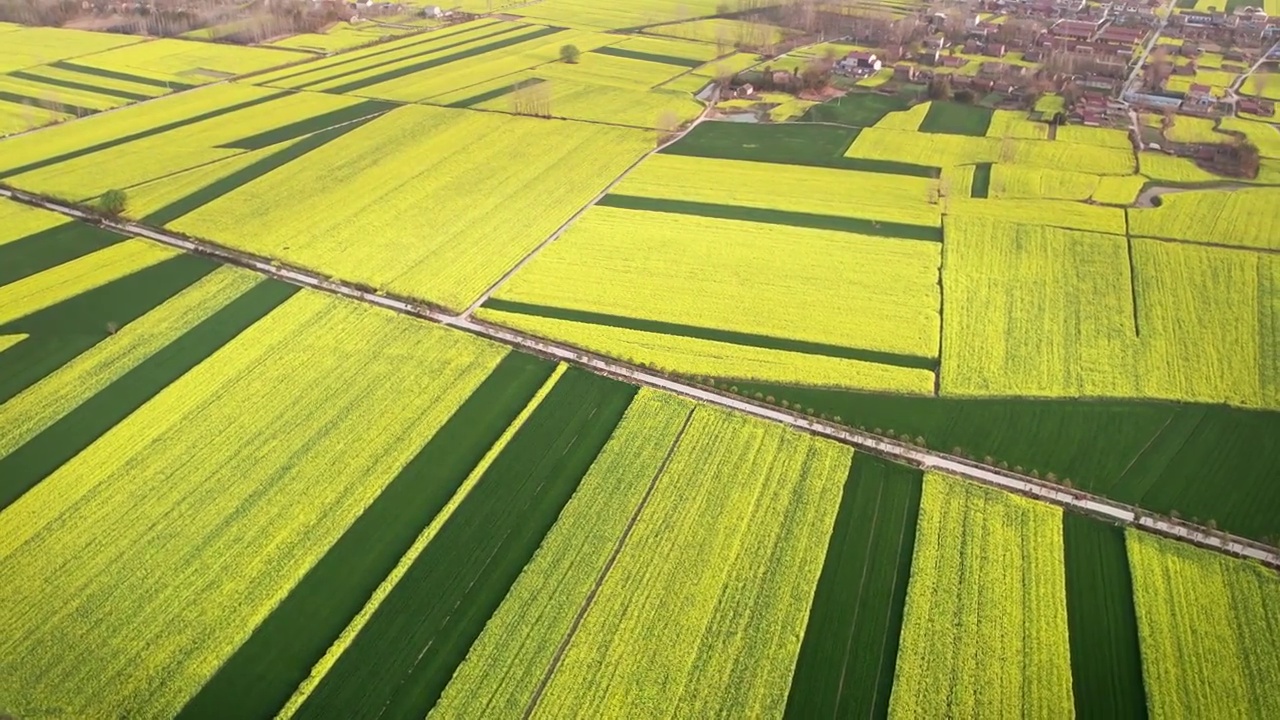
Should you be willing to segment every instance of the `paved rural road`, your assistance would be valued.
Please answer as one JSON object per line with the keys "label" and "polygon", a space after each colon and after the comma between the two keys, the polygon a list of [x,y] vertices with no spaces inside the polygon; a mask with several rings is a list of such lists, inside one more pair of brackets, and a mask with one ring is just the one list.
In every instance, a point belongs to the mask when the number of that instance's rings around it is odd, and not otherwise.
{"label": "paved rural road", "polygon": [[208,242],[194,240],[133,223],[104,221],[73,207],[0,186],[0,195],[65,215],[98,223],[122,233],[147,238],[175,248],[208,256],[301,286],[321,290],[468,332],[520,349],[566,362],[630,383],[656,388],[826,437],[871,453],[930,470],[936,470],[990,486],[1041,499],[1061,506],[1185,541],[1234,556],[1253,559],[1280,569],[1280,553],[1276,549],[1228,534],[1146,513],[1116,502],[924,448],[920,448],[679,381],[607,358],[512,330],[480,322],[464,315],[452,315],[420,304],[378,295],[301,270],[274,266],[269,259],[253,256]]}
{"label": "paved rural road", "polygon": [[1162,6],[1165,13],[1156,29],[1136,60],[1130,75],[1122,87],[1121,92],[1122,99],[1129,92],[1130,92],[1147,59],[1167,25],[1174,8],[1174,1],[1170,0]]}

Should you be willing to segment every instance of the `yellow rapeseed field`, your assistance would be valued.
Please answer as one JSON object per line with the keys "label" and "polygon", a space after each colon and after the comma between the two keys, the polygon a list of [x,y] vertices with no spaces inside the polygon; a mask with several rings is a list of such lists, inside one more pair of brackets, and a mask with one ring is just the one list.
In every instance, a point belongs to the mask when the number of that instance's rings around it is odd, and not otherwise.
{"label": "yellow rapeseed field", "polygon": [[1148,182],[1148,178],[1142,175],[1131,175],[1127,176],[1099,176],[1098,185],[1091,198],[1095,202],[1112,205],[1130,205],[1135,202],[1144,185]]}
{"label": "yellow rapeseed field", "polygon": [[128,324],[0,406],[0,457],[7,455],[82,403],[262,280],[261,276],[234,268],[226,267],[217,270],[140,318]]}
{"label": "yellow rapeseed field", "polygon": [[1207,243],[1264,249],[1280,250],[1280,188],[1259,188],[1235,191],[1209,190],[1169,193],[1162,196],[1160,206],[1155,208],[1136,208],[1129,210],[1130,229],[1133,235],[1176,239]]}
{"label": "yellow rapeseed field", "polygon": [[[8,712],[30,717],[53,707],[70,717],[137,716],[172,717],[480,383],[504,353],[487,342],[373,308],[307,292],[292,298],[167,388],[0,513],[0,653],[23,660],[0,675],[0,693]],[[57,568],[57,583],[50,582],[50,568]],[[78,651],[65,651],[72,638]]]}
{"label": "yellow rapeseed field", "polygon": [[940,222],[940,207],[932,201],[939,182],[928,178],[786,164],[779,164],[662,154],[657,154],[648,158],[611,191],[618,194],[731,205],[923,225],[937,227]]}
{"label": "yellow rapeseed field", "polygon": [[1128,175],[1135,171],[1132,149],[1060,141],[1044,141],[913,132],[879,127],[863,129],[846,153],[847,157],[905,162],[939,167],[988,162],[1014,163],[1052,169],[1071,168],[1078,172],[1105,175]]}
{"label": "yellow rapeseed field", "polygon": [[1029,120],[1026,111],[1016,110],[994,110],[986,136],[1000,138],[1009,137],[1021,139],[1047,139],[1049,127],[1048,123]]}
{"label": "yellow rapeseed field", "polygon": [[322,273],[434,302],[448,308],[463,309],[653,145],[650,132],[599,125],[419,106],[406,105],[177,220],[172,226],[177,230],[310,267]]}
{"label": "yellow rapeseed field", "polygon": [[906,110],[890,112],[875,123],[874,127],[878,128],[905,131],[917,131],[931,107],[931,102],[925,102],[916,105]]}
{"label": "yellow rapeseed field", "polygon": [[501,288],[495,297],[513,301],[780,338],[928,357],[937,355],[940,244],[779,225],[599,207],[592,209]]}
{"label": "yellow rapeseed field", "polygon": [[1236,117],[1224,117],[1219,120],[1219,126],[1221,130],[1241,133],[1253,144],[1257,147],[1261,156],[1265,158],[1280,158],[1280,128],[1273,124]]}
{"label": "yellow rapeseed field", "polygon": [[[545,103],[545,111],[550,117],[627,125],[639,128],[658,129],[671,120],[683,123],[697,116],[704,107],[692,98],[689,93],[662,89],[650,90],[584,83],[557,78],[543,82],[529,92],[536,94],[539,102]],[[520,113],[528,98],[518,91],[471,106],[477,109]],[[700,78],[696,82],[699,90],[708,80]],[[504,79],[508,86],[516,81],[509,76]]]}
{"label": "yellow rapeseed field", "polygon": [[190,85],[212,82],[234,76],[267,69],[308,59],[308,55],[287,50],[165,38],[139,43],[76,59],[76,63],[101,69],[174,81]]}
{"label": "yellow rapeseed field", "polygon": [[143,240],[126,240],[0,287],[0,324],[4,324],[51,306],[87,291],[177,255],[178,251]]}
{"label": "yellow rapeseed field", "polygon": [[[1067,200],[1037,199],[987,199],[951,198],[947,204],[947,216],[986,217],[1028,226],[1043,225],[1125,236],[1125,210],[1074,202]],[[995,184],[993,171],[993,189]]]}
{"label": "yellow rapeseed field", "polygon": [[29,236],[67,223],[69,219],[60,214],[35,208],[4,198],[0,198],[0,245],[25,238]]}
{"label": "yellow rapeseed field", "polygon": [[744,345],[656,332],[628,329],[482,308],[477,314],[480,319],[560,341],[573,346],[686,377],[710,377],[791,385],[804,385],[856,390],[867,390],[916,395],[933,394],[935,375],[928,370],[899,367],[877,363]]}
{"label": "yellow rapeseed field", "polygon": [[4,39],[0,46],[0,74],[68,58],[112,49],[145,41],[142,37],[122,34],[102,33],[51,27],[30,27],[16,26],[4,34]]}
{"label": "yellow rapeseed field", "polygon": [[992,169],[989,197],[1005,199],[1052,199],[1081,201],[1090,199],[1098,187],[1100,176],[1063,169],[1034,168],[1011,164],[995,164]]}

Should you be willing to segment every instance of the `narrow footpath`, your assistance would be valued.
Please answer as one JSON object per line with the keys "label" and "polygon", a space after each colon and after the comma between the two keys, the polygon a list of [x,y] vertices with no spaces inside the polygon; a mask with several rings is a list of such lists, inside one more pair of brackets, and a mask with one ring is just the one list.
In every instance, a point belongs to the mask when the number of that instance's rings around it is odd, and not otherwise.
{"label": "narrow footpath", "polygon": [[73,207],[0,186],[0,196],[96,224],[124,234],[142,237],[179,249],[211,257],[297,285],[338,295],[478,335],[523,351],[566,362],[621,381],[664,390],[841,442],[862,451],[924,469],[939,471],[985,485],[1028,496],[1100,518],[1135,527],[1237,557],[1249,558],[1280,570],[1280,553],[1276,549],[1241,537],[1157,515],[1101,497],[1047,483],[1037,479],[859,431],[673,379],[611,359],[523,333],[474,320],[464,314],[455,316],[412,301],[382,296],[299,269],[274,266],[271,260],[129,222],[106,221]]}

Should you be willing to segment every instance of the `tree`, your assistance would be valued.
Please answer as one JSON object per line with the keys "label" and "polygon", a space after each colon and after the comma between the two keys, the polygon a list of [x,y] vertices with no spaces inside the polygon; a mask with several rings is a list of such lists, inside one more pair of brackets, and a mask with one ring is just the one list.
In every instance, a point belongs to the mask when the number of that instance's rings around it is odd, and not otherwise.
{"label": "tree", "polygon": [[560,52],[561,61],[571,64],[576,64],[579,60],[581,52],[575,45],[568,44],[561,47]]}
{"label": "tree", "polygon": [[127,205],[127,195],[125,191],[118,189],[110,189],[104,193],[99,199],[98,204],[99,209],[105,214],[112,217],[116,217],[123,213]]}

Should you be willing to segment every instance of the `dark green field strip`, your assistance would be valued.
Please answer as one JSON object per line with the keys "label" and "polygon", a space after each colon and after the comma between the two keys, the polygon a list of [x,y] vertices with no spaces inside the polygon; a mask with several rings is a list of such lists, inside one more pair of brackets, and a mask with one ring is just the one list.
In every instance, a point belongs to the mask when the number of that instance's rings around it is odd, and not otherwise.
{"label": "dark green field strip", "polygon": [[971,198],[988,198],[990,188],[992,168],[992,163],[981,163],[976,165],[971,190]]}
{"label": "dark green field strip", "polygon": [[855,454],[828,547],[792,680],[785,714],[786,718],[862,718],[887,716],[922,490],[922,471],[868,455]]}
{"label": "dark green field strip", "polygon": [[637,388],[571,368],[559,380],[388,595],[296,713],[297,720],[309,718],[424,718],[474,641],[526,565],[628,407]]}
{"label": "dark green field strip", "polygon": [[0,100],[16,104],[33,106],[56,112],[61,112],[81,117],[100,112],[96,109],[80,107],[54,100],[22,95],[6,91],[0,91]]}
{"label": "dark green field strip", "polygon": [[186,705],[178,718],[269,718],[275,716],[318,661],[358,613],[423,530],[433,520],[478,463],[539,390],[556,365],[529,355],[511,352],[346,531],[263,622]]}
{"label": "dark green field strip", "polygon": [[321,72],[344,66],[363,62],[373,58],[409,50],[414,51],[398,60],[430,53],[434,50],[422,48],[440,40],[474,30],[480,30],[499,23],[495,21],[484,25],[462,29],[448,34],[444,31],[427,33],[419,37],[416,42],[403,44],[377,50],[373,52],[362,53],[324,64],[322,67],[315,67],[317,62],[301,64],[296,72],[273,79],[269,82],[282,82],[312,73]]}
{"label": "dark green field strip", "polygon": [[224,148],[250,150],[257,150],[346,123],[384,113],[400,106],[399,104],[380,100],[365,100],[354,105],[339,109],[301,120],[218,146]]}
{"label": "dark green field strip", "polygon": [[102,87],[61,78],[47,77],[23,71],[16,71],[8,74],[12,77],[47,85],[88,92],[94,94],[106,96],[133,102],[137,102],[152,99],[153,96],[111,88]]}
{"label": "dark green field strip", "polygon": [[610,193],[599,200],[597,205],[624,209],[681,214],[687,215],[847,232],[933,242],[942,242],[942,228],[892,222],[883,222],[865,219],[760,208],[669,199],[651,198]]}
{"label": "dark green field strip", "polygon": [[292,94],[292,91],[280,91],[270,95],[204,112],[195,116],[174,121],[72,151],[66,152],[26,164],[10,170],[0,170],[0,179],[16,176],[28,172],[48,167],[100,151],[208,120],[228,115],[238,111],[261,105]]}
{"label": "dark green field strip", "polygon": [[169,81],[83,65],[64,60],[52,62],[50,66],[55,68],[88,75],[130,82],[174,91],[191,89],[198,86],[196,85]]}
{"label": "dark green field strip", "polygon": [[666,55],[629,50],[610,46],[605,46],[589,51],[597,54],[635,60],[677,66],[687,68],[695,68],[704,65],[705,61]]}
{"label": "dark green field strip", "polygon": [[151,225],[165,225],[245,185],[362,126],[373,118],[368,118],[317,132],[291,145],[273,153],[151,213],[142,219],[143,223]]}
{"label": "dark green field strip", "polygon": [[505,96],[515,91],[543,83],[545,80],[538,78],[532,78],[525,81],[514,83],[488,91],[451,103],[446,107],[457,108],[467,108]]}
{"label": "dark green field strip", "polygon": [[0,287],[110,246],[125,239],[125,236],[94,226],[73,221],[0,245]]}
{"label": "dark green field strip", "polygon": [[1063,527],[1068,616],[1075,714],[1079,718],[1146,718],[1147,710],[1132,584],[1123,528],[1073,513],[1064,513]]}
{"label": "dark green field strip", "polygon": [[963,135],[978,137],[985,137],[993,115],[992,109],[964,103],[937,101],[933,101],[919,127],[920,132]]}
{"label": "dark green field strip", "polygon": [[859,128],[805,124],[765,124],[722,122],[704,122],[696,126],[680,140],[660,152],[667,154],[756,161],[816,167],[824,167],[923,177],[938,177],[940,168],[888,161],[868,160],[843,157],[860,132]]}
{"label": "dark green field strip", "polygon": [[109,336],[111,327],[121,328],[201,279],[219,266],[214,260],[192,255],[179,255],[76,296],[61,303],[0,326],[0,335],[21,333],[31,335],[27,339],[0,355],[0,405]]}
{"label": "dark green field strip", "polygon": [[909,103],[900,96],[861,92],[849,94],[839,98],[810,107],[800,119],[801,122],[824,122],[863,127],[872,126],[891,112],[907,109]]}
{"label": "dark green field strip", "polygon": [[9,505],[160,392],[297,291],[299,287],[272,280],[264,280],[97,393],[9,455],[0,460],[0,511]]}
{"label": "dark green field strip", "polygon": [[414,74],[421,71],[445,65],[463,59],[480,55],[522,43],[538,39],[561,32],[561,28],[548,27],[513,37],[508,37],[464,50],[396,68],[365,78],[353,81],[331,89],[326,92],[343,94],[357,91]]}
{"label": "dark green field strip", "polygon": [[1213,522],[1222,528],[1256,540],[1280,539],[1280,458],[1280,413],[1151,401],[1058,399],[919,397],[807,387],[770,385],[729,378],[741,393],[767,395],[841,420],[843,424],[923,438],[929,447],[949,452],[959,449],[966,455],[1046,477],[1052,472],[1058,481],[1070,480],[1074,487],[1160,513]]}
{"label": "dark green field strip", "polygon": [[632,330],[693,338],[754,347],[857,360],[899,367],[932,370],[937,367],[934,359],[763,335],[630,317],[496,299],[490,299],[484,303],[484,307],[494,310]]}

